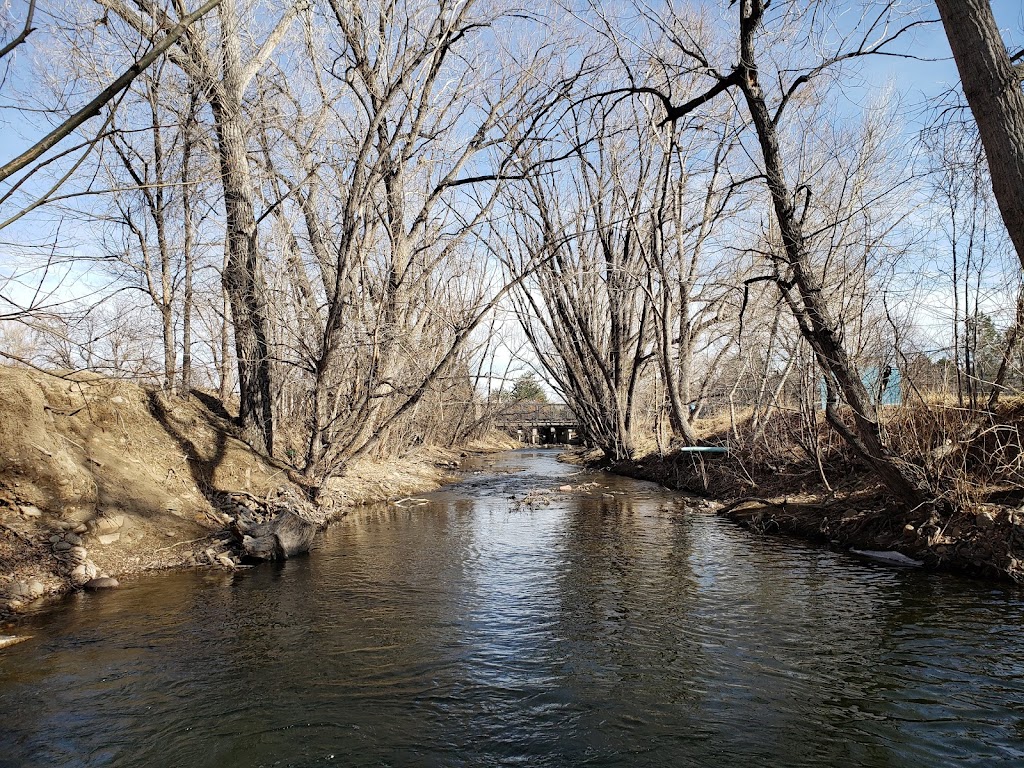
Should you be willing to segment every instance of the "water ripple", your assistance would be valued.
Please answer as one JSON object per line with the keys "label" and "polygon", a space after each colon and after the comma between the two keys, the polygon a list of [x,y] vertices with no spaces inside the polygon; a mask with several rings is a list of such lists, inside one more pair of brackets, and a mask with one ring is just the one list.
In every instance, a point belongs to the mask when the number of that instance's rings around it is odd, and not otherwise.
{"label": "water ripple", "polygon": [[1020,765],[1024,760],[1024,643],[1020,638],[1021,594],[1011,589],[884,568],[784,539],[758,539],[714,516],[681,513],[677,497],[651,485],[598,474],[583,478],[603,487],[554,496],[549,506],[519,506],[510,497],[581,481],[547,452],[520,452],[416,509],[372,508],[335,528],[310,557],[239,574],[179,574],[141,579],[114,593],[74,599],[33,619],[35,639],[11,648],[0,659],[0,766],[520,766],[849,766]]}

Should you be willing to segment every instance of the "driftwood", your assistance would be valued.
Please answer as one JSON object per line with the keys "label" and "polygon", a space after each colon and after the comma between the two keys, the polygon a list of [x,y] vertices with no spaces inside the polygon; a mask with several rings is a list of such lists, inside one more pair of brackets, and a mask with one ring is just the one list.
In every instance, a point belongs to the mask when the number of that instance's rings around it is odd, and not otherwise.
{"label": "driftwood", "polygon": [[303,518],[290,510],[277,515],[267,521],[253,526],[242,536],[241,543],[245,556],[262,560],[278,560],[285,559],[307,552],[311,547],[319,529],[318,525]]}

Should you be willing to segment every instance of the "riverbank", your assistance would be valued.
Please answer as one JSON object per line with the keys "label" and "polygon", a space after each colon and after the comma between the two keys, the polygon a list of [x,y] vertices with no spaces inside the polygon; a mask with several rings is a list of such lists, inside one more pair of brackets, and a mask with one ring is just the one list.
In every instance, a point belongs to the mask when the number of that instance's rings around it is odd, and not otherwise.
{"label": "riverbank", "polygon": [[711,498],[717,513],[758,534],[789,534],[844,550],[898,553],[928,569],[963,573],[971,576],[1024,583],[1024,508],[992,503],[978,503],[942,518],[935,510],[900,510],[868,472],[855,466],[830,467],[836,479],[825,489],[815,468],[795,461],[787,465],[760,463],[736,450],[725,456],[710,456],[683,452],[651,453],[631,461],[608,463],[598,453],[578,451],[566,457],[570,461]]}
{"label": "riverbank", "polygon": [[[103,587],[102,577],[118,579],[145,571],[195,567],[235,568],[240,564],[236,535],[229,529],[244,511],[263,512],[304,495],[289,464],[259,456],[237,437],[231,419],[215,399],[198,393],[187,401],[129,382],[88,374],[54,375],[0,366],[0,625],[13,620],[34,601],[75,589]],[[451,480],[466,452],[502,450],[513,445],[495,440],[449,450],[426,446],[390,461],[363,460],[350,467],[343,478],[331,480],[318,496],[317,514],[325,523],[339,518],[355,506],[429,490]]]}

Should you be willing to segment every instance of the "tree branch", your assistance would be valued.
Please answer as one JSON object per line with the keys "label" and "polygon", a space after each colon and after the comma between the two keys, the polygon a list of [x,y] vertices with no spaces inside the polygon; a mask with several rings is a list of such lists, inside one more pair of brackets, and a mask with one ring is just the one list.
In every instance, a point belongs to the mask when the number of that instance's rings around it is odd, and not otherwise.
{"label": "tree branch", "polygon": [[85,106],[24,153],[0,167],[0,182],[26,167],[90,119],[99,114],[103,107],[113,99],[117,94],[128,86],[176,42],[192,23],[199,19],[219,4],[222,0],[209,0],[199,9],[185,17],[158,42],[150,52],[136,62]]}

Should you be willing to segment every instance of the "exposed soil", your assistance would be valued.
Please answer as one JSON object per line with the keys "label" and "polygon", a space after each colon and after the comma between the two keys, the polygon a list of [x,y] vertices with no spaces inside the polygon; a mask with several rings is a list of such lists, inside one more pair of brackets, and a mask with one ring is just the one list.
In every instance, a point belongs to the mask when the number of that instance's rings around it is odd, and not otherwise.
{"label": "exposed soil", "polygon": [[[237,437],[233,423],[216,399],[200,393],[186,401],[134,383],[88,374],[56,375],[0,366],[0,627],[34,599],[83,587],[90,577],[124,577],[144,571],[197,566],[233,567],[228,526],[238,504],[267,505],[278,499],[304,496],[291,466],[259,456]],[[427,447],[393,461],[365,460],[349,468],[344,477],[330,481],[318,498],[324,519],[336,519],[354,506],[431,489],[450,479],[459,465],[459,452]],[[462,451],[497,450],[514,446],[499,442],[465,446]]]}
{"label": "exposed soil", "polygon": [[954,571],[987,578],[1024,582],[1024,509],[997,503],[978,503],[944,517],[934,509],[901,510],[869,473],[852,465],[829,467],[834,479],[828,492],[817,479],[817,471],[796,461],[782,465],[761,466],[742,455],[706,456],[682,452],[648,455],[634,461],[606,464],[597,453],[575,452],[568,460],[603,468],[627,476],[654,481],[667,487],[691,492],[714,499],[717,512],[759,534],[787,533],[845,549],[899,553],[931,569]]}

